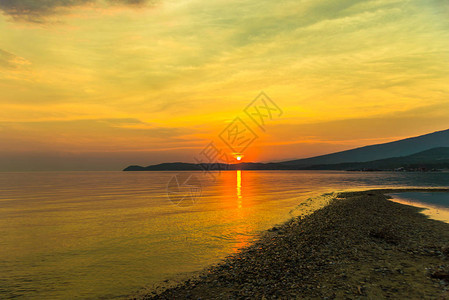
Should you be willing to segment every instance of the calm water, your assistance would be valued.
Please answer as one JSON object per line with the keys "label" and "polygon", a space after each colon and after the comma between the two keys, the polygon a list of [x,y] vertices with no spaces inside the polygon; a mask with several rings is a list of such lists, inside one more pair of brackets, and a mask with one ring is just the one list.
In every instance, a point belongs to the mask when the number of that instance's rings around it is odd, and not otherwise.
{"label": "calm water", "polygon": [[394,193],[389,195],[393,197],[393,201],[400,203],[420,207],[425,209],[421,212],[433,219],[443,221],[449,223],[449,193],[443,192],[405,192],[403,193]]}
{"label": "calm water", "polygon": [[[322,197],[306,202],[309,197],[314,197],[326,192],[369,188],[419,186],[449,186],[449,173],[381,173],[282,171],[229,171],[221,174],[215,183],[206,180],[197,172],[203,186],[202,196],[194,205],[186,207],[175,206],[167,198],[167,183],[177,172],[80,172],[0,173],[0,298],[14,297],[47,299],[62,298],[110,298],[128,295],[166,279],[197,271],[248,244],[256,234],[305,211],[314,209],[322,204]],[[297,207],[301,203],[308,204]]]}

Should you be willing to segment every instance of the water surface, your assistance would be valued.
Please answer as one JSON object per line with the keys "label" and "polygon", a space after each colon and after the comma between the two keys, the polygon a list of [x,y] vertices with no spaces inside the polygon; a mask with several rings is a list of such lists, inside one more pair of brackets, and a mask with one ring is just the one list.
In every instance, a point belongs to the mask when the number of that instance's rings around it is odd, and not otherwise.
{"label": "water surface", "polygon": [[218,175],[215,183],[196,173],[202,184],[202,196],[194,205],[186,207],[175,206],[167,198],[167,185],[171,178],[179,172],[62,172],[0,173],[0,298],[14,297],[48,299],[61,298],[89,298],[93,299],[125,296],[167,279],[199,270],[246,245],[261,231],[288,220],[292,216],[312,210],[321,204],[317,197],[314,201],[305,201],[326,192],[373,188],[400,187],[449,186],[449,173],[378,173],[299,171],[228,171]]}
{"label": "water surface", "polygon": [[401,193],[388,194],[393,197],[392,201],[404,204],[423,208],[425,209],[421,212],[430,218],[448,223],[449,223],[449,193],[445,192],[405,192]]}

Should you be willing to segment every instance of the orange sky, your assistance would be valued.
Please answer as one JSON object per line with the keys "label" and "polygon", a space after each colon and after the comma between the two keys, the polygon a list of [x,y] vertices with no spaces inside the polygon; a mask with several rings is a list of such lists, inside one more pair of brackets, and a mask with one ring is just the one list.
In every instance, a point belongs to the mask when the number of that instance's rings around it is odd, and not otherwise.
{"label": "orange sky", "polygon": [[[130,164],[146,165],[174,161],[194,162],[194,157],[211,141],[216,141],[229,156],[234,152],[221,143],[219,134],[238,116],[259,136],[245,151],[244,161],[275,161],[311,156],[428,133],[449,128],[449,70],[449,3],[436,0],[302,1],[292,0],[272,1],[178,0],[132,1],[80,0],[67,2],[59,0],[37,1],[10,0],[0,4],[0,171],[31,170],[118,170]],[[263,131],[251,121],[243,110],[263,90],[283,111],[282,116],[271,119]]]}

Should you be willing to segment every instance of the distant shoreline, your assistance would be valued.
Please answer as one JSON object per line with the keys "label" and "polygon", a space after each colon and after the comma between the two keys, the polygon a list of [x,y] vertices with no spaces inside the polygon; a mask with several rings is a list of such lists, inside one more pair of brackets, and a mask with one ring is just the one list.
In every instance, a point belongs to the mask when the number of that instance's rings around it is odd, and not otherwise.
{"label": "distant shoreline", "polygon": [[252,162],[240,163],[198,163],[200,164],[178,162],[170,163],[162,163],[145,167],[133,165],[127,167],[122,171],[196,171],[245,170],[332,170],[355,171],[387,171],[410,172],[436,172],[444,170],[449,170],[449,147],[439,147],[419,152],[411,155],[398,157],[393,157],[370,161],[352,161],[329,162],[327,159],[319,160],[320,157],[312,158],[298,161],[271,163],[256,163]]}
{"label": "distant shoreline", "polygon": [[243,170],[246,171],[336,171],[359,172],[449,172],[449,168],[439,168],[434,166],[430,167],[415,167],[391,169],[379,169],[367,168],[355,169],[335,168],[315,167],[317,168],[308,167],[282,166],[272,164],[254,163],[244,163],[229,165],[224,165],[221,167],[217,168],[215,164],[209,164],[202,166],[194,164],[182,163],[163,163],[165,164],[155,165],[145,167],[137,166],[130,166],[122,170],[126,172],[166,171],[190,171],[215,172]]}
{"label": "distant shoreline", "polygon": [[411,189],[387,189],[340,193],[326,206],[303,218],[296,218],[266,232],[254,244],[234,255],[202,272],[201,275],[186,281],[180,285],[169,288],[162,292],[136,297],[146,299],[200,298],[205,299],[234,298],[277,298],[281,297],[322,298],[389,298],[443,298],[449,296],[449,224],[429,219],[420,213],[422,209],[389,201],[386,193],[411,192],[449,192],[449,188],[413,188]]}

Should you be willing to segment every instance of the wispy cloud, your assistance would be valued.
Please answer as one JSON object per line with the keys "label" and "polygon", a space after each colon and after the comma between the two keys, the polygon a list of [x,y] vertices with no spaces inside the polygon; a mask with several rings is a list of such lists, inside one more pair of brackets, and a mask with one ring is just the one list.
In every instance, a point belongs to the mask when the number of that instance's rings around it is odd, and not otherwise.
{"label": "wispy cloud", "polygon": [[98,0],[37,0],[0,0],[0,9],[3,13],[12,17],[13,19],[21,21],[37,22],[41,22],[45,21],[46,17],[54,15],[67,13],[70,9],[82,6],[107,5],[115,5],[140,6],[152,2],[152,0],[104,0],[106,1]]}
{"label": "wispy cloud", "polygon": [[173,148],[189,146],[195,146],[195,140],[187,137],[193,133],[191,129],[179,127],[164,127],[157,124],[153,124],[130,118],[112,118],[110,119],[87,119],[81,120],[18,122],[0,122],[0,137],[3,142],[0,147],[0,151],[12,151],[16,149],[23,151],[31,148],[35,151],[44,151],[48,150],[57,151],[69,150],[74,151],[131,151],[138,151],[142,149],[151,149],[155,150],[172,147]]}
{"label": "wispy cloud", "polygon": [[[0,120],[13,122],[3,125],[3,133],[11,140],[19,138],[26,147],[47,140],[58,144],[61,149],[84,148],[92,150],[109,148],[144,149],[177,149],[196,146],[200,138],[211,138],[222,129],[224,122],[233,118],[263,89],[285,110],[284,118],[272,126],[272,140],[263,143],[282,144],[289,158],[301,150],[302,144],[289,149],[289,144],[308,139],[309,154],[333,151],[338,143],[343,147],[364,145],[368,139],[379,140],[400,136],[417,134],[444,126],[446,116],[422,107],[447,103],[449,75],[449,4],[440,0],[212,0],[164,0],[154,9],[155,1],[93,0],[0,0],[0,59]],[[277,149],[262,149],[268,155],[276,156]],[[401,112],[415,110],[415,116],[404,116]],[[25,22],[45,22],[36,27]],[[18,67],[28,61],[33,63],[26,68]],[[178,151],[173,159],[186,153]],[[8,147],[13,151],[12,141]]]}
{"label": "wispy cloud", "polygon": [[19,66],[24,65],[30,64],[30,62],[24,58],[21,57],[7,51],[0,49],[0,68],[6,68],[13,69],[19,67]]}

